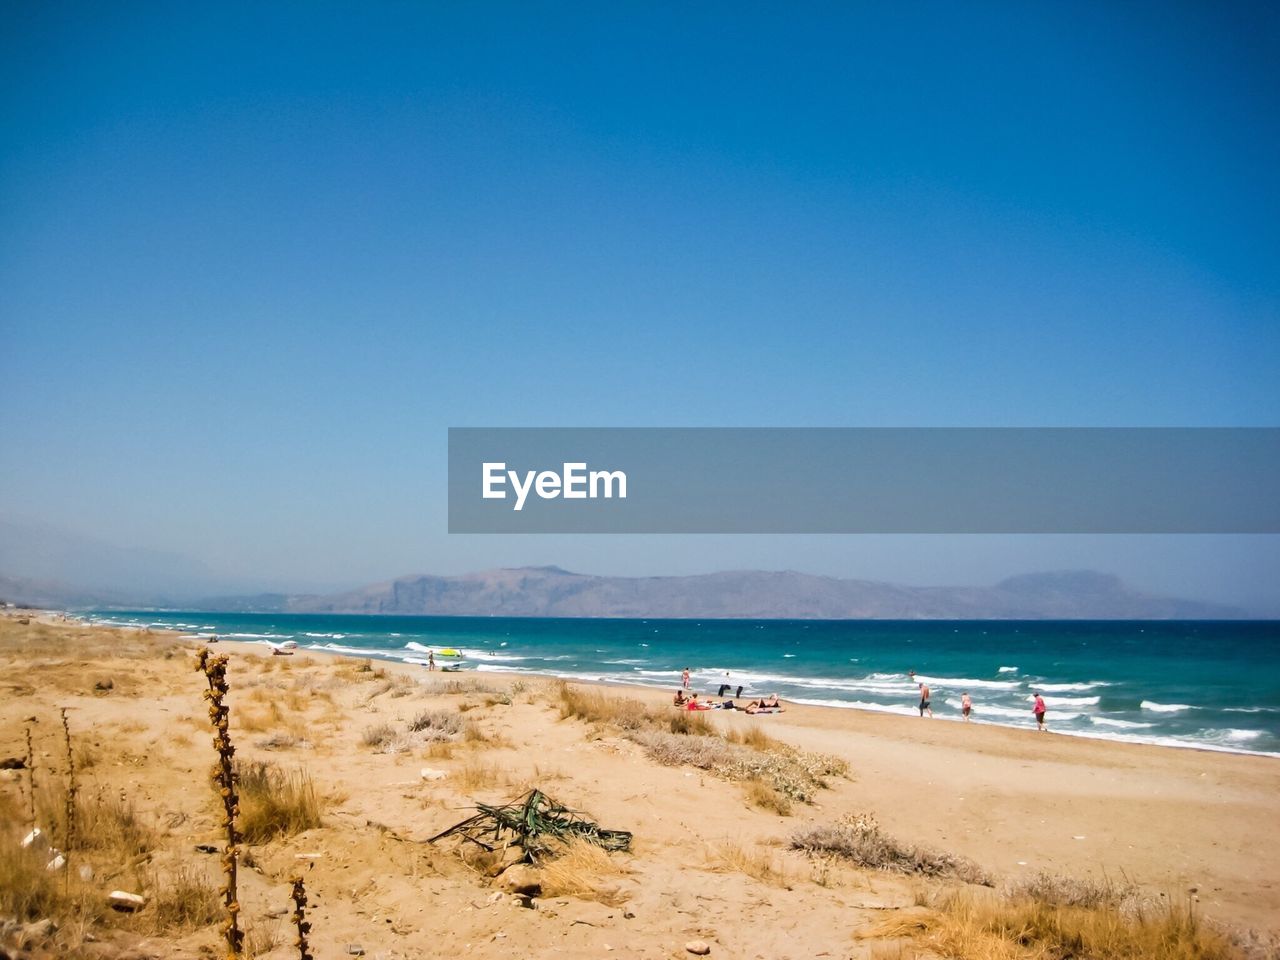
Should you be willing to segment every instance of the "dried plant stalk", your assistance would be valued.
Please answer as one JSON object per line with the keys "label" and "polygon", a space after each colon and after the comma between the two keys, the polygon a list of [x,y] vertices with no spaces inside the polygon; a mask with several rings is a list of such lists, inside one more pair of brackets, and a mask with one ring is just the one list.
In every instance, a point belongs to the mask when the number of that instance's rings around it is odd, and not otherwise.
{"label": "dried plant stalk", "polygon": [[239,905],[237,897],[237,867],[241,837],[237,824],[239,809],[236,778],[233,762],[234,750],[229,733],[229,709],[223,700],[229,689],[226,679],[227,656],[211,656],[207,648],[199,650],[198,667],[206,676],[209,688],[204,695],[209,704],[209,716],[214,729],[213,744],[219,756],[211,776],[223,801],[225,814],[224,825],[227,843],[222,862],[226,882],[222,892],[227,913],[224,931],[230,960],[236,960],[242,955],[244,935],[238,924]]}
{"label": "dried plant stalk", "polygon": [[67,771],[67,781],[65,795],[65,833],[64,842],[66,862],[65,866],[67,885],[72,871],[71,859],[76,840],[76,802],[77,788],[72,740],[70,732],[67,708],[60,709],[65,744]]}
{"label": "dried plant stalk", "polygon": [[304,882],[300,876],[292,880],[292,898],[295,904],[295,910],[292,916],[297,932],[295,943],[298,949],[300,960],[313,960],[313,955],[309,952],[308,935],[311,929],[311,924],[305,920],[305,907],[307,903]]}
{"label": "dried plant stalk", "polygon": [[34,772],[35,762],[31,729],[30,725],[26,725],[26,754],[25,763],[27,772],[28,786],[29,826],[33,831],[36,827],[36,818],[35,805],[36,789]]}

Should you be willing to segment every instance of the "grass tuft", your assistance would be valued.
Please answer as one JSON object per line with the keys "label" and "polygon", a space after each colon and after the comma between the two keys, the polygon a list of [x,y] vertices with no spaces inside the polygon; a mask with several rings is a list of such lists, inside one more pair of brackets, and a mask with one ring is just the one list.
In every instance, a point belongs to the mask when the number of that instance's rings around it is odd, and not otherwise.
{"label": "grass tuft", "polygon": [[256,762],[245,764],[237,763],[240,797],[240,828],[247,842],[261,843],[321,826],[323,802],[310,776],[305,770],[285,771],[271,763]]}
{"label": "grass tuft", "polygon": [[570,840],[554,858],[545,862],[540,870],[543,894],[547,897],[565,896],[596,901],[613,906],[619,905],[627,899],[616,881],[629,871],[601,847],[578,838]]}

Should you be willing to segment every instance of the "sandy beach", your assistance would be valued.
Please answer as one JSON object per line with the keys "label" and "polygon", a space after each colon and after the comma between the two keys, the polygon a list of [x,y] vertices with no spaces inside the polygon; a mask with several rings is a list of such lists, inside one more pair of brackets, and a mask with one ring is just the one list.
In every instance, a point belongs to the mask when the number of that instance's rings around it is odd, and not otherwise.
{"label": "sandy beach", "polygon": [[[715,770],[659,763],[645,739],[609,723],[565,715],[564,695],[556,681],[487,673],[430,673],[420,667],[304,653],[274,657],[264,646],[220,642],[211,651],[229,656],[231,735],[241,762],[263,762],[308,775],[320,800],[321,825],[253,844],[240,874],[241,917],[257,956],[293,957],[288,880],[300,874],[307,886],[314,956],[673,957],[705,944],[713,956],[785,958],[951,956],[926,936],[903,936],[913,926],[932,930],[938,893],[967,887],[957,878],[875,870],[790,848],[796,831],[871,814],[887,837],[971,860],[990,880],[973,894],[985,898],[1040,871],[1086,880],[1132,883],[1148,904],[1193,902],[1197,915],[1224,929],[1272,934],[1280,911],[1280,762],[1269,758],[1088,740],[1019,730],[798,705],[770,717],[712,710],[703,716],[734,750],[827,755],[848,765],[805,800],[775,802]],[[216,922],[202,918],[161,921],[159,902],[176,877],[212,888],[219,883],[219,856],[196,847],[219,844],[220,808],[207,776],[215,757],[194,642],[166,635],[88,627],[10,610],[0,621],[0,759],[25,757],[25,729],[33,729],[36,786],[57,787],[66,770],[60,708],[67,708],[80,797],[130,804],[146,838],[126,861],[111,846],[72,851],[73,882],[87,904],[118,888],[150,898],[136,915],[89,911],[45,938],[26,935],[28,956],[183,957],[224,953]],[[607,827],[633,833],[633,849],[542,877],[533,899],[519,897],[523,867],[492,878],[493,865],[424,841],[475,812],[475,802],[506,803],[534,787]],[[0,784],[5,844],[15,844],[28,830],[25,770],[6,770]],[[596,691],[648,704],[653,715],[675,714],[666,692],[609,686]],[[409,730],[425,712],[450,729]],[[10,924],[10,949],[24,937]]]}

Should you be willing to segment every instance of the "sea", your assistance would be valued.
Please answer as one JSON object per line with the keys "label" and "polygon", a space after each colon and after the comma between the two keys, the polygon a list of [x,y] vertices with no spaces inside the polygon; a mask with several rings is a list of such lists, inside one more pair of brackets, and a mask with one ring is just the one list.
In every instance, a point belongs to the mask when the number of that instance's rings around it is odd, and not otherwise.
{"label": "sea", "polygon": [[1280,757],[1280,621],[893,621],[565,619],[98,611],[84,617],[93,623],[172,630],[270,644],[293,639],[298,647],[424,665],[429,652],[457,648],[461,670],[519,673],[675,690],[687,666],[694,689],[713,696],[726,681],[745,698],[774,693],[790,702],[918,717],[918,681],[929,683],[936,720],[959,720],[962,693],[972,696],[974,722],[1033,729],[1031,701],[1037,691],[1045,698],[1049,728],[1059,734]]}

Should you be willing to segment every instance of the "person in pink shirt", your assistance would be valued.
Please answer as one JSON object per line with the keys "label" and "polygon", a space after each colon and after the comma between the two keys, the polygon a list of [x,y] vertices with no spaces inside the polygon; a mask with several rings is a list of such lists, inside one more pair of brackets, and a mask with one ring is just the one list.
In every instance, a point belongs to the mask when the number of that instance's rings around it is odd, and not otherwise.
{"label": "person in pink shirt", "polygon": [[1045,722],[1046,705],[1041,693],[1036,692],[1034,700],[1033,710],[1038,726],[1038,731],[1043,732],[1048,731]]}

